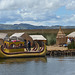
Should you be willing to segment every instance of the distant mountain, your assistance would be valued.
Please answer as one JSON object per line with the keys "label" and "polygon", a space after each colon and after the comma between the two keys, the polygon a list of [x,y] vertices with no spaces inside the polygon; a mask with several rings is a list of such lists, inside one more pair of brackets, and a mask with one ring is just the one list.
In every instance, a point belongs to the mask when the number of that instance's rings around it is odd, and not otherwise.
{"label": "distant mountain", "polygon": [[[35,25],[20,23],[22,24],[12,24],[14,25],[8,24],[0,24],[0,30],[13,30],[16,29],[14,30],[21,29],[59,29],[60,25],[50,26],[33,26]],[[62,29],[74,29],[75,27],[75,26],[61,26]]]}

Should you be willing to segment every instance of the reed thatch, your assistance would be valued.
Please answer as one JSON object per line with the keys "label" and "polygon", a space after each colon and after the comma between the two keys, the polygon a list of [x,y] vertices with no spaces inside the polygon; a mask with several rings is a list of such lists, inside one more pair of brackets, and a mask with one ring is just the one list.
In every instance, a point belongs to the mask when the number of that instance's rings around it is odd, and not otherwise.
{"label": "reed thatch", "polygon": [[62,44],[62,45],[66,43],[66,36],[64,32],[63,31],[62,29],[61,31],[61,27],[60,27],[56,37],[56,44],[58,45]]}

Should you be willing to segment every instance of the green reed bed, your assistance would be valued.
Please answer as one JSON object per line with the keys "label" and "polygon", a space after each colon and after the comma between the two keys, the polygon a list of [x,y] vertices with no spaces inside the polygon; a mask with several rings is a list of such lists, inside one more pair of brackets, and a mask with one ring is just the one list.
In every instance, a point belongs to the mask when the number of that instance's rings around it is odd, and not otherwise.
{"label": "green reed bed", "polygon": [[52,45],[56,44],[56,34],[43,34],[43,35],[47,40],[47,45]]}

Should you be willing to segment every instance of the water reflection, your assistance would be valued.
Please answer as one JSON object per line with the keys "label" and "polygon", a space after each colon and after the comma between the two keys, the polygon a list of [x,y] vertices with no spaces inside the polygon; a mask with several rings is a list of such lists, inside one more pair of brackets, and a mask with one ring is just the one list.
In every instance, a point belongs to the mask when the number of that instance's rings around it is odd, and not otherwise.
{"label": "water reflection", "polygon": [[16,58],[4,59],[0,59],[0,75],[14,75],[12,74],[17,75],[75,75],[75,65],[74,67],[75,63],[75,57],[46,57],[48,58],[44,57],[46,58],[42,57],[39,57],[35,58]]}
{"label": "water reflection", "polygon": [[35,57],[33,58],[12,58],[4,59],[0,59],[0,64],[8,64],[19,63],[23,63],[31,61],[37,62],[36,63],[40,61],[46,63],[47,62],[47,58],[45,57]]}

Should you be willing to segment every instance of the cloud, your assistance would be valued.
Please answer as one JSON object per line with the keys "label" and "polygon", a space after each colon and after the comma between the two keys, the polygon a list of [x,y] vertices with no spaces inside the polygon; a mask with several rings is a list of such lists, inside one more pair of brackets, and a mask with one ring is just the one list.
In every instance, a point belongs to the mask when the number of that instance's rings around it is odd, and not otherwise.
{"label": "cloud", "polygon": [[64,22],[66,23],[73,24],[74,26],[75,22],[75,14],[71,14],[73,15],[67,17]]}
{"label": "cloud", "polygon": [[[12,21],[7,21],[6,24],[11,24],[9,23],[14,24],[16,23],[17,24],[22,23],[26,23],[39,26],[42,25],[46,26],[47,24],[47,26],[56,25],[64,25],[62,26],[69,25],[75,25],[75,20],[74,22],[75,18],[75,15],[73,14],[70,16],[64,16],[63,18],[59,17],[60,18],[62,19],[54,19],[43,21],[28,21],[22,20],[18,20],[14,21],[16,20]],[[57,17],[59,16],[55,16]]]}
{"label": "cloud", "polygon": [[75,0],[68,0],[66,4],[66,8],[70,10],[75,10]]}
{"label": "cloud", "polygon": [[67,10],[74,10],[75,8],[75,1],[73,0],[38,0],[40,1],[36,0],[0,0],[0,23],[20,23],[24,22],[22,23],[27,23],[35,25],[52,25],[59,24],[68,25],[69,23],[74,24],[74,18],[75,20],[74,14],[68,15],[69,16],[65,15],[63,18],[62,16],[64,15],[56,15],[56,13],[57,9],[63,7],[63,5],[66,9]]}
{"label": "cloud", "polygon": [[[1,7],[0,5],[0,9],[5,9],[3,10],[8,9],[10,10],[15,9],[23,8],[26,7],[24,8],[33,10],[35,9],[38,10],[40,7],[41,10],[45,9],[49,9],[53,10],[57,8],[58,8],[63,5],[65,0],[60,0],[62,1],[58,0],[38,0],[40,1],[36,0],[1,0],[0,3]],[[63,2],[63,3],[62,4],[62,2]]]}

